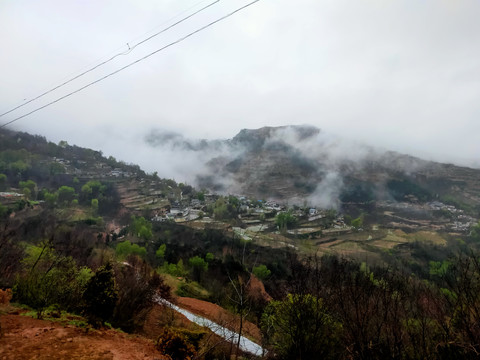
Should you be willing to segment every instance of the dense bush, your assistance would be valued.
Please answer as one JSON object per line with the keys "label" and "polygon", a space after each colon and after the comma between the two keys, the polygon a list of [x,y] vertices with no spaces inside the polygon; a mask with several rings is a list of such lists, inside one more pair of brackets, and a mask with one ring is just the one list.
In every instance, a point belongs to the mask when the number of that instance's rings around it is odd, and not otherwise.
{"label": "dense bush", "polygon": [[157,341],[156,346],[157,349],[166,355],[172,360],[189,360],[193,359],[196,354],[194,346],[190,343],[187,340],[182,334],[171,329],[165,328],[160,334]]}
{"label": "dense bush", "polygon": [[112,266],[109,262],[96,271],[94,276],[90,279],[86,285],[86,288],[83,294],[83,300],[85,303],[85,313],[90,324],[98,326],[111,319],[118,297],[118,290],[115,283],[115,278]]}
{"label": "dense bush", "polygon": [[115,272],[116,283],[118,290],[118,297],[111,321],[113,325],[126,331],[131,332],[142,326],[148,312],[154,304],[158,301],[158,297],[165,299],[170,299],[170,288],[165,284],[163,280],[147,263],[135,256],[130,255],[127,260],[129,265],[120,265]]}

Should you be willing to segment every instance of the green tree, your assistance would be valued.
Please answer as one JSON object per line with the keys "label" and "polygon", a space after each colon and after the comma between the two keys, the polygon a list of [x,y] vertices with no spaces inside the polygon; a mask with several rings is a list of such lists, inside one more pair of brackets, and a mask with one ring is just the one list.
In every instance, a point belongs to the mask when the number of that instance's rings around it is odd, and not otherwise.
{"label": "green tree", "polygon": [[[37,190],[37,185],[34,181],[30,180],[26,181],[21,181],[19,182],[19,186],[22,190],[22,191],[26,196],[26,197],[30,199],[34,199],[36,198]],[[25,189],[28,189],[28,191],[25,191]]]}
{"label": "green tree", "polygon": [[194,279],[199,282],[201,278],[202,273],[206,272],[208,269],[208,263],[202,258],[198,256],[193,257],[189,259],[189,264],[192,269],[192,274]]}
{"label": "green tree", "polygon": [[271,275],[271,271],[264,265],[263,264],[255,267],[253,267],[252,271],[255,276],[261,280],[265,280],[267,278]]}
{"label": "green tree", "polygon": [[97,215],[99,203],[98,199],[92,199],[91,202],[91,207],[95,215],[96,213]]}
{"label": "green tree", "polygon": [[188,342],[182,334],[173,330],[166,328],[164,328],[157,339],[156,348],[164,354],[166,354],[169,359],[174,360],[190,360],[195,358],[196,352],[194,346]]}
{"label": "green tree", "polygon": [[341,326],[327,311],[322,300],[310,294],[290,294],[282,301],[272,301],[266,308],[261,320],[263,333],[274,348],[276,353],[283,359],[335,359],[339,358]]}
{"label": "green tree", "polygon": [[470,238],[475,241],[480,241],[480,221],[478,224],[472,227],[470,234]]}
{"label": "green tree", "polygon": [[189,273],[186,270],[182,259],[180,259],[177,263],[177,264],[165,262],[161,268],[160,269],[161,272],[169,274],[173,276],[183,277],[187,275]]}
{"label": "green tree", "polygon": [[23,188],[22,191],[23,195],[24,193],[25,198],[29,200],[32,199],[32,194],[29,188]]}
{"label": "green tree", "polygon": [[58,200],[61,204],[66,205],[70,204],[75,198],[76,197],[75,190],[74,188],[67,186],[61,186],[58,190],[57,192],[58,196]]}
{"label": "green tree", "polygon": [[8,213],[8,208],[0,203],[0,219],[3,219]]}
{"label": "green tree", "polygon": [[363,226],[364,216],[362,215],[352,220],[351,221],[351,225],[354,229],[358,230]]}
{"label": "green tree", "polygon": [[86,289],[83,294],[83,299],[85,303],[85,311],[89,323],[95,326],[98,326],[110,319],[113,313],[118,296],[118,292],[116,288],[113,269],[110,263],[107,263],[106,265],[98,269],[95,273],[95,275],[90,278],[86,285]]}
{"label": "green tree", "polygon": [[20,174],[22,174],[27,171],[30,167],[30,165],[21,160],[18,160],[18,161],[11,163],[9,166],[12,172]]}
{"label": "green tree", "polygon": [[278,214],[275,218],[275,223],[280,231],[286,231],[286,229],[290,229],[296,226],[298,222],[298,220],[293,214],[291,210],[287,212],[282,212]]}
{"label": "green tree", "polygon": [[142,247],[137,244],[132,244],[127,240],[117,244],[116,249],[116,255],[121,259],[125,259],[130,255],[135,255],[140,257],[143,258],[145,257],[147,252],[145,247]]}
{"label": "green tree", "polygon": [[4,191],[6,190],[7,182],[7,176],[4,174],[0,173],[0,191]]}
{"label": "green tree", "polygon": [[156,253],[156,257],[163,260],[165,255],[166,248],[166,244],[161,244],[157,250]]}
{"label": "green tree", "polygon": [[85,184],[81,187],[81,191],[80,194],[82,199],[86,201],[87,200],[91,199],[92,192],[92,188],[87,184]]}
{"label": "green tree", "polygon": [[58,199],[58,193],[51,193],[47,191],[45,191],[44,194],[44,199],[48,206],[53,207],[55,206]]}
{"label": "green tree", "polygon": [[54,162],[50,164],[49,169],[49,173],[52,177],[53,176],[60,174],[64,174],[66,171],[65,167],[61,164],[56,162]]}
{"label": "green tree", "polygon": [[130,231],[133,235],[138,237],[144,240],[149,240],[151,239],[153,235],[152,230],[152,226],[151,222],[150,222],[143,217],[138,217],[132,216],[131,220]]}
{"label": "green tree", "polygon": [[219,198],[215,203],[214,207],[213,212],[215,219],[220,220],[227,218],[228,214],[227,204],[225,202],[223,198]]}
{"label": "green tree", "polygon": [[41,318],[43,313],[44,309],[51,305],[56,304],[66,309],[75,309],[78,304],[78,295],[83,292],[82,284],[79,280],[79,273],[74,260],[70,257],[66,257],[57,253],[48,241],[44,241],[38,246],[30,246],[26,248],[27,255],[22,262],[25,268],[24,272],[18,276],[17,280],[14,287],[14,295],[16,300],[30,306],[37,311],[37,317]]}
{"label": "green tree", "polygon": [[60,140],[62,141],[59,141],[58,146],[62,148],[67,148],[65,147],[69,146],[68,142],[64,140]]}
{"label": "green tree", "polygon": [[205,260],[209,263],[211,263],[214,259],[215,258],[214,254],[213,254],[210,252],[208,252],[205,256]]}

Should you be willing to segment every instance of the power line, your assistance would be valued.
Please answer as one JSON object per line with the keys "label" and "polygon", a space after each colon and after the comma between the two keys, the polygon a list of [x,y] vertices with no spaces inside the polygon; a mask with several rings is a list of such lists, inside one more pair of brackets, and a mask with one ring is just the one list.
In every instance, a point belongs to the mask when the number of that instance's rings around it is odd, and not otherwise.
{"label": "power line", "polygon": [[61,97],[23,115],[1,125],[0,124],[0,128],[2,128],[34,113],[43,109],[64,99],[89,87],[134,65],[172,46],[177,44],[202,31],[225,19],[230,17],[235,14],[247,8],[260,1],[261,0],[255,0],[219,18],[184,36],[178,39],[135,61],[121,68],[98,79],[84,86]]}
{"label": "power line", "polygon": [[129,49],[127,51],[119,53],[108,59],[70,79],[37,96],[36,97],[1,114],[0,113],[0,117],[4,116],[34,101],[39,99],[48,94],[81,77],[86,74],[102,66],[120,56],[127,55],[140,45],[165,32],[212,6],[221,0],[216,0],[208,5],[185,17],[171,25],[154,34],[132,46],[128,45]]}

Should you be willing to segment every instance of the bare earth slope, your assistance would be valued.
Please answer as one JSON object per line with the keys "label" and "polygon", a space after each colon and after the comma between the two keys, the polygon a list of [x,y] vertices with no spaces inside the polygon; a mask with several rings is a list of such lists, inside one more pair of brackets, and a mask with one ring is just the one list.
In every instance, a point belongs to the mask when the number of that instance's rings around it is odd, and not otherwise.
{"label": "bare earth slope", "polygon": [[120,333],[113,330],[96,330],[86,333],[84,329],[69,325],[65,326],[58,323],[30,318],[25,316],[8,314],[0,317],[3,334],[0,339],[0,359],[10,360],[35,359],[41,360],[60,359],[126,360],[155,359],[162,360],[166,358],[156,350],[152,341],[139,337]]}

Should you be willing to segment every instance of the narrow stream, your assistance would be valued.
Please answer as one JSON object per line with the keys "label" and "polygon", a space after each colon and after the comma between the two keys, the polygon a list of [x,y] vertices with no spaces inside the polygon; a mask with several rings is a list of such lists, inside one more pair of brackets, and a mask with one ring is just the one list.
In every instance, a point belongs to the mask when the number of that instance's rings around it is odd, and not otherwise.
{"label": "narrow stream", "polygon": [[[207,327],[216,334],[221,337],[228,341],[232,341],[236,344],[238,340],[238,334],[210,320],[192,313],[173,304],[163,299],[159,298],[156,300],[159,304],[168,306],[179,313],[183,315],[189,320],[201,326]],[[245,352],[258,356],[261,356],[265,353],[263,348],[259,345],[241,335],[240,340],[240,349]]]}

